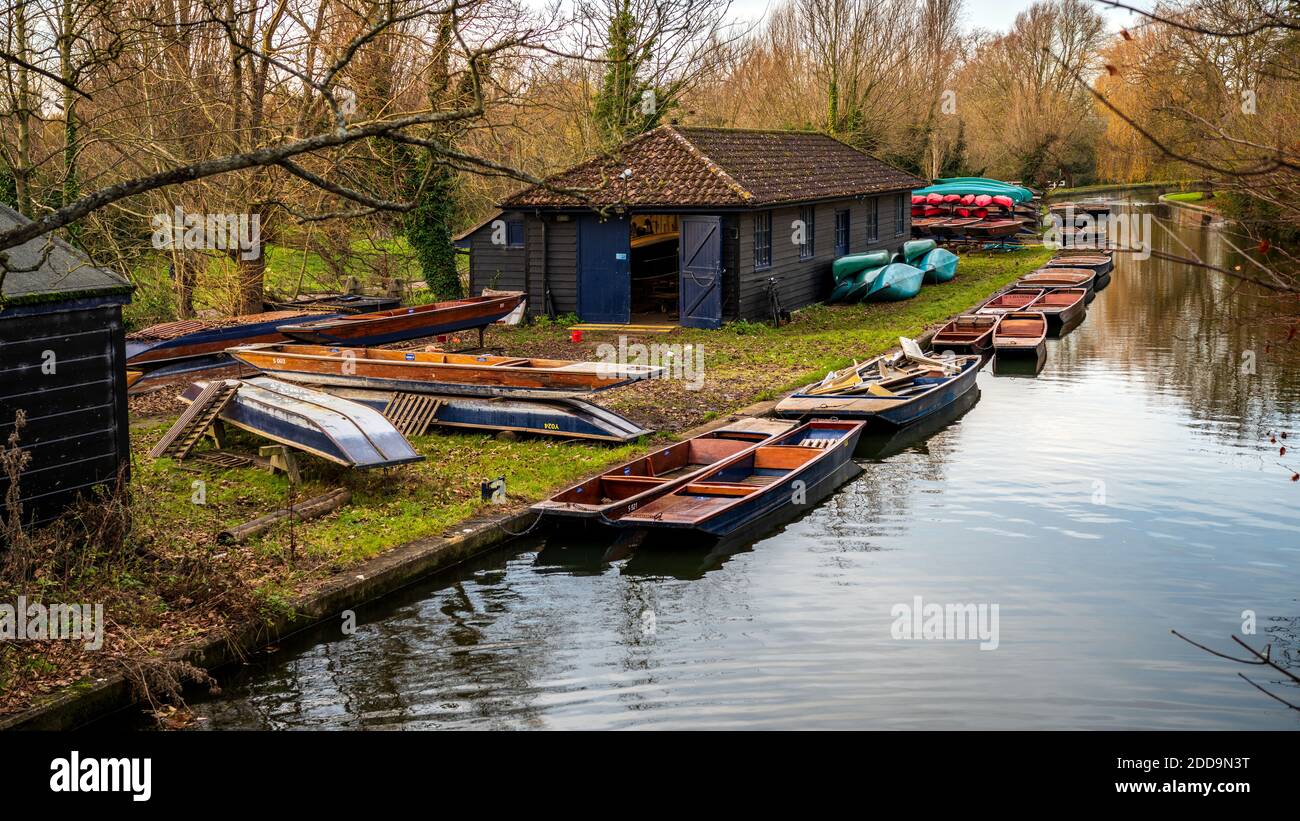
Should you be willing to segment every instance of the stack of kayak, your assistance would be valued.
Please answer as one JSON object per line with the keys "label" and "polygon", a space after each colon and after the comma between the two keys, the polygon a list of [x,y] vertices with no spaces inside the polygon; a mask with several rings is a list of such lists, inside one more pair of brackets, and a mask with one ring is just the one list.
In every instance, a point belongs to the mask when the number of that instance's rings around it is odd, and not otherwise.
{"label": "stack of kayak", "polygon": [[936,283],[949,281],[955,276],[958,257],[949,251],[937,247],[935,240],[912,240],[904,244],[903,253],[892,255],[886,250],[842,256],[833,263],[832,272],[835,283],[828,301],[833,302],[853,303],[865,301],[896,301],[912,298],[919,292],[923,282]]}
{"label": "stack of kayak", "polygon": [[912,228],[915,235],[932,235],[951,238],[992,239],[1012,236],[1034,220],[1033,212],[1025,207],[1035,196],[1029,189],[986,178],[951,178],[939,180],[933,185],[914,191],[912,197]]}

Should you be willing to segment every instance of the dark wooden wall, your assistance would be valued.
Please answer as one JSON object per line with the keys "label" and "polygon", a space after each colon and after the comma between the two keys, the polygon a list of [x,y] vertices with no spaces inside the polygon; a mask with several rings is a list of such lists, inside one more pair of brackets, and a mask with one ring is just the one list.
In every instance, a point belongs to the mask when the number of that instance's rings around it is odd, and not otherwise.
{"label": "dark wooden wall", "polygon": [[491,242],[493,229],[491,221],[470,234],[470,248],[471,294],[478,294],[485,288],[512,290],[525,290],[528,296],[528,313],[536,315],[544,312],[543,292],[543,273],[548,271],[552,295],[557,313],[577,311],[577,223],[575,218],[505,212],[499,219],[524,221],[525,227],[525,248],[502,247]]}
{"label": "dark wooden wall", "polygon": [[[0,314],[0,442],[6,442],[13,430],[16,411],[25,410],[28,421],[20,434],[20,446],[29,452],[31,459],[19,482],[26,523],[39,525],[57,516],[79,493],[114,482],[120,465],[129,461],[129,440],[126,404],[124,337],[120,304],[72,303],[13,309]],[[54,373],[42,373],[45,351],[54,352]],[[8,480],[0,475],[0,499],[8,492]]]}
{"label": "dark wooden wall", "polygon": [[[766,281],[769,276],[779,277],[783,306],[793,309],[824,300],[831,288],[830,266],[834,258],[835,211],[850,209],[850,254],[880,249],[899,250],[910,234],[910,191],[878,195],[879,233],[876,241],[868,242],[867,201],[859,199],[815,204],[813,259],[799,260],[799,247],[791,243],[791,222],[801,215],[798,206],[772,209],[773,244],[771,268],[755,271],[753,263],[754,212],[723,213],[723,318],[728,320],[765,318],[767,313]],[[525,248],[511,248],[493,244],[491,221],[471,234],[471,293],[478,294],[484,287],[527,291],[529,314],[543,314],[543,269],[547,272],[555,308],[560,314],[576,311],[578,282],[577,219],[563,215],[504,212],[500,219],[525,221]],[[903,223],[895,225],[896,197],[903,197]]]}
{"label": "dark wooden wall", "polygon": [[[754,213],[744,212],[739,218],[737,297],[737,318],[758,319],[767,318],[766,282],[769,277],[779,277],[781,301],[784,307],[793,309],[824,300],[830,292],[832,281],[830,270],[834,257],[835,211],[850,210],[850,254],[883,249],[898,251],[910,235],[910,191],[878,195],[879,231],[876,241],[868,242],[867,200],[847,200],[814,205],[814,256],[806,261],[799,258],[800,247],[791,242],[792,222],[800,217],[800,207],[772,208],[772,264],[768,269],[754,270]],[[896,199],[904,196],[903,221],[898,226],[895,219]]]}

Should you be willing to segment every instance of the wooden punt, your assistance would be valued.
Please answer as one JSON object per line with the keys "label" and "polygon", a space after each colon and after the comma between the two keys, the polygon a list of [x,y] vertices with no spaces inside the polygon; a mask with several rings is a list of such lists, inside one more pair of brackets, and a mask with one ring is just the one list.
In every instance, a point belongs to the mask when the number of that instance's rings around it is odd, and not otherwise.
{"label": "wooden punt", "polygon": [[1014,288],[992,298],[978,308],[976,314],[997,316],[1011,312],[1023,310],[1030,306],[1046,292],[1041,288]]}
{"label": "wooden punt", "polygon": [[652,500],[611,523],[620,528],[687,529],[718,538],[731,536],[784,512],[808,508],[834,491],[838,486],[862,471],[851,458],[864,426],[861,422],[816,420],[713,466],[687,483]]}
{"label": "wooden punt", "polygon": [[929,226],[930,232],[936,235],[950,237],[958,237],[963,236],[966,228],[982,221],[978,218],[951,218]]}
{"label": "wooden punt", "polygon": [[950,406],[975,385],[976,376],[985,361],[982,356],[962,356],[944,360],[935,360],[935,366],[924,365],[893,379],[880,380],[851,387],[836,393],[810,393],[819,383],[809,385],[778,403],[775,411],[778,416],[797,419],[828,418],[866,421],[873,427],[903,427],[919,421]]}
{"label": "wooden punt", "polygon": [[964,234],[969,237],[989,239],[1008,237],[1017,233],[1023,228],[1023,222],[1018,219],[985,219],[964,228]]}
{"label": "wooden punt", "polygon": [[997,356],[1012,355],[1036,356],[1044,349],[1047,330],[1047,320],[1043,314],[1035,311],[1009,313],[1002,318],[994,335],[993,343]]}
{"label": "wooden punt", "polygon": [[1085,269],[1093,271],[1096,276],[1100,277],[1113,270],[1113,259],[1110,255],[1073,253],[1075,254],[1058,255],[1045,264],[1044,268],[1066,268]]}
{"label": "wooden punt", "polygon": [[151,370],[181,361],[219,356],[232,346],[289,341],[277,328],[290,320],[316,320],[337,316],[337,312],[286,310],[209,320],[183,320],[155,325],[126,335],[126,366],[138,370]]}
{"label": "wooden punt", "polygon": [[311,385],[327,385],[402,392],[482,396],[575,396],[599,391],[662,374],[664,369],[658,366],[452,353],[320,346],[267,344],[232,348],[227,352],[240,362],[284,380]]}
{"label": "wooden punt", "polygon": [[290,338],[304,342],[322,345],[374,346],[477,328],[481,335],[484,328],[514,310],[524,299],[522,292],[496,296],[476,297],[368,313],[347,315],[307,322],[282,325],[276,330]]}
{"label": "wooden punt", "polygon": [[[235,395],[218,414],[220,420],[275,441],[348,467],[368,469],[406,464],[424,459],[382,414],[370,408],[325,393],[263,377],[241,381]],[[201,394],[207,382],[194,382],[181,395],[182,401],[191,402]]]}
{"label": "wooden punt", "polygon": [[944,215],[945,216],[925,217],[913,219],[911,223],[911,232],[914,237],[921,237],[933,233],[936,225],[949,221],[951,217]]}
{"label": "wooden punt", "polygon": [[792,429],[795,422],[747,417],[710,432],[656,450],[575,485],[533,506],[533,510],[553,516],[589,519],[615,520],[635,510],[650,500],[688,482],[722,460],[735,456]]}
{"label": "wooden punt", "polygon": [[1085,315],[1087,302],[1087,290],[1080,288],[1061,288],[1047,291],[1041,298],[1032,304],[1033,311],[1045,314],[1050,330],[1055,332],[1077,321]]}
{"label": "wooden punt", "polygon": [[930,344],[931,348],[940,352],[949,350],[959,353],[984,354],[992,351],[992,336],[999,319],[998,315],[990,314],[972,314],[959,316],[948,323],[935,333]]}
{"label": "wooden punt", "polygon": [[1108,202],[1100,200],[1087,200],[1076,202],[1064,202],[1049,206],[1050,214],[1065,216],[1069,214],[1085,214],[1093,216],[1111,213],[1111,207]]}
{"label": "wooden punt", "polygon": [[1084,268],[1051,267],[1040,269],[1021,278],[1017,284],[1017,288],[1036,289],[1081,288],[1090,291],[1095,283],[1096,275],[1092,270]]}

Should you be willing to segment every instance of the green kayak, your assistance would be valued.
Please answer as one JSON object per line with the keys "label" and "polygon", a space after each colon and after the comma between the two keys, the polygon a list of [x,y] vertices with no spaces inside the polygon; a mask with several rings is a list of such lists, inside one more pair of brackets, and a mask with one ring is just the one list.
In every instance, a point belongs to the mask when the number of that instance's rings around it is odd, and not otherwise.
{"label": "green kayak", "polygon": [[853,286],[845,297],[843,301],[851,303],[860,301],[875,288],[876,281],[888,266],[881,266],[862,271],[850,278]]}
{"label": "green kayak", "polygon": [[919,239],[906,242],[903,246],[903,260],[910,263],[933,250],[937,247],[936,241],[932,239]]}
{"label": "green kayak", "polygon": [[834,261],[832,265],[833,278],[837,282],[857,274],[868,268],[875,268],[888,264],[891,256],[887,250],[881,250],[872,252],[842,256]]}

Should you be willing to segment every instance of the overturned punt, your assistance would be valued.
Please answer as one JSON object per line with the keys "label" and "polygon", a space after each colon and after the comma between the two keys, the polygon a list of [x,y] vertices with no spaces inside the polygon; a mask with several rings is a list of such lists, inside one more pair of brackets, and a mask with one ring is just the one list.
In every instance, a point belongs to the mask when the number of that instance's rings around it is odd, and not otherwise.
{"label": "overturned punt", "polygon": [[309,385],[325,385],[401,392],[475,396],[574,396],[592,393],[660,375],[665,369],[659,366],[501,356],[318,346],[270,344],[234,347],[227,352],[238,361],[281,379]]}
{"label": "overturned punt", "polygon": [[[380,413],[365,406],[317,391],[263,377],[242,381],[235,395],[217,416],[222,421],[280,443],[348,467],[367,469],[405,464],[423,459],[400,432]],[[191,402],[206,388],[207,382],[194,382],[180,395],[184,401]]]}
{"label": "overturned punt", "polygon": [[276,328],[291,320],[317,320],[335,316],[338,312],[283,310],[214,320],[183,320],[156,325],[127,334],[126,341],[127,366],[136,370],[147,371],[186,360],[217,358],[230,346],[288,341]]}

